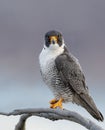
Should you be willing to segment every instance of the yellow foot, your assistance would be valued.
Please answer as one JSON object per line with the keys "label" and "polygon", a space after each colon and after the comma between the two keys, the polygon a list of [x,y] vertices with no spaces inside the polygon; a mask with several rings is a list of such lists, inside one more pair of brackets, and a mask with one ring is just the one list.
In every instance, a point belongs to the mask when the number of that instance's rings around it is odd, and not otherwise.
{"label": "yellow foot", "polygon": [[59,108],[63,109],[62,103],[63,99],[61,98],[58,100],[54,99],[50,101],[50,105],[51,103],[50,108],[56,109],[55,108],[59,107]]}

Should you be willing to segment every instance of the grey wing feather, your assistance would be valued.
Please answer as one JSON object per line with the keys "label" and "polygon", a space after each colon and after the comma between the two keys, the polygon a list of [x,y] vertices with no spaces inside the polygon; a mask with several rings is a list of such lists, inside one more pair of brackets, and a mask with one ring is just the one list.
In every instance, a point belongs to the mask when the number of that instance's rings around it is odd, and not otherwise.
{"label": "grey wing feather", "polygon": [[69,86],[73,93],[74,93],[74,97],[73,101],[79,105],[83,106],[92,116],[98,120],[104,121],[102,120],[104,119],[101,113],[97,108],[93,100],[89,94],[88,89],[85,83],[85,78],[80,66],[78,62],[77,64],[76,58],[71,55],[68,54],[70,53],[64,53],[62,54],[56,58],[55,63],[58,71],[61,77],[63,82],[64,82],[65,87],[68,86]]}
{"label": "grey wing feather", "polygon": [[79,64],[76,63],[76,61],[73,56],[71,56],[65,53],[66,54],[63,54],[59,56],[58,57],[55,61],[58,71],[65,82],[66,83],[68,82],[74,91],[78,94],[84,93],[88,93],[88,90],[86,85],[85,84],[85,78]]}

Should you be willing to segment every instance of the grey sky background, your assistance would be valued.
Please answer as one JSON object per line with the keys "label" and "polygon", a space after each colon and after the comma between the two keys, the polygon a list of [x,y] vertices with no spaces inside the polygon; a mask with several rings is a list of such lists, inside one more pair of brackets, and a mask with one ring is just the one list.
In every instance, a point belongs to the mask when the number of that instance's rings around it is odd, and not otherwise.
{"label": "grey sky background", "polygon": [[[104,103],[105,95],[104,96],[105,88],[105,34],[105,0],[42,0],[8,0],[0,0],[0,111],[8,111],[12,110],[16,108],[33,107],[48,107],[48,102],[53,96],[46,86],[44,85],[40,75],[39,68],[38,57],[44,43],[44,34],[48,31],[54,29],[62,32],[64,36],[65,42],[70,50],[79,60],[85,73],[87,84],[89,87],[90,92],[94,99],[97,105],[105,116],[105,101]],[[77,112],[79,107],[70,105],[66,106],[73,109],[75,108]],[[90,117],[86,112],[81,107],[81,113]],[[105,122],[101,125],[105,126]],[[3,118],[1,116],[0,120]]]}

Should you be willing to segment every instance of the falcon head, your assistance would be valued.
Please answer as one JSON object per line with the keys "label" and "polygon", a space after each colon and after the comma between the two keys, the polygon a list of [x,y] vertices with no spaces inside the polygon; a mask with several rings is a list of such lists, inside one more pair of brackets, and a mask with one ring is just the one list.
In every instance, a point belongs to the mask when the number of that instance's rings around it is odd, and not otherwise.
{"label": "falcon head", "polygon": [[53,31],[55,30],[51,31],[50,31],[45,34],[45,46],[48,48],[52,49],[56,49],[60,47],[64,46],[64,40],[61,33],[57,31]]}

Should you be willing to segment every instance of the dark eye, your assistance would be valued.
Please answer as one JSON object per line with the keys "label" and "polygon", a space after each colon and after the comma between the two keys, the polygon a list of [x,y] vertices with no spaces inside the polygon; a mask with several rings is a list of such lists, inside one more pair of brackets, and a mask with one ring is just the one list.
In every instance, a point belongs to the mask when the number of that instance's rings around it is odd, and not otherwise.
{"label": "dark eye", "polygon": [[58,38],[61,38],[62,37],[60,33],[58,36]]}
{"label": "dark eye", "polygon": [[58,35],[58,39],[60,36],[61,35]]}

